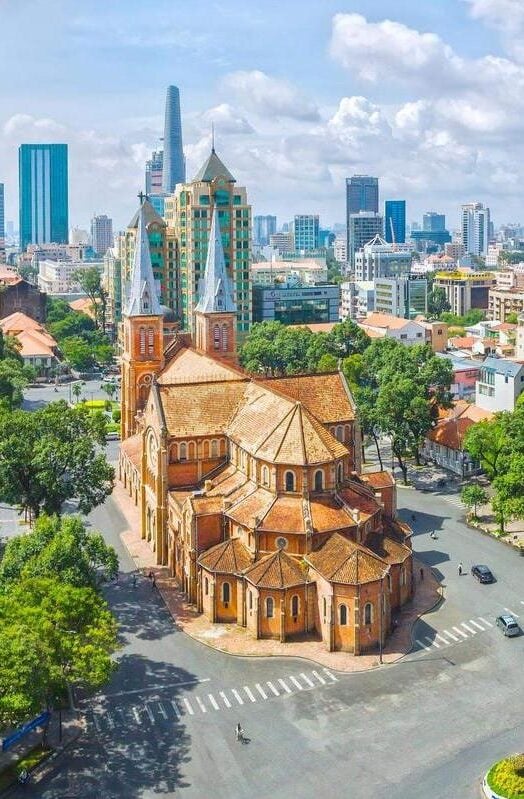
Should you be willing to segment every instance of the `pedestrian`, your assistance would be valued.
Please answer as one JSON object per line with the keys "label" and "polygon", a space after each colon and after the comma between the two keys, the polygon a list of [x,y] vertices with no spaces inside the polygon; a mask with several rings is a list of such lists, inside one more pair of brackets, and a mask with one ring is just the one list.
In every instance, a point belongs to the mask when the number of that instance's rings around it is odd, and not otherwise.
{"label": "pedestrian", "polygon": [[153,573],[151,569],[148,574],[148,579],[151,580],[153,579]]}
{"label": "pedestrian", "polygon": [[132,577],[133,588],[136,588],[137,582],[137,576],[135,572]]}
{"label": "pedestrian", "polygon": [[152,582],[151,586],[153,590],[154,589],[156,588],[156,578],[154,574],[153,574],[152,578]]}
{"label": "pedestrian", "polygon": [[462,562],[459,562],[458,567],[458,575],[461,576],[462,576],[463,572],[463,567]]}
{"label": "pedestrian", "polygon": [[240,723],[238,723],[235,730],[236,736],[236,740],[240,742],[243,738],[243,730]]}
{"label": "pedestrian", "polygon": [[420,580],[423,581],[424,579],[424,569],[422,568],[420,568]]}

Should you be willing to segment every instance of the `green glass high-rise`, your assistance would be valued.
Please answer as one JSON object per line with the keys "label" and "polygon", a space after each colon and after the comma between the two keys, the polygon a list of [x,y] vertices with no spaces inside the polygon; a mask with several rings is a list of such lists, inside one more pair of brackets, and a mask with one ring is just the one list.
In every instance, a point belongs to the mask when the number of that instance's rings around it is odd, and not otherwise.
{"label": "green glass high-rise", "polygon": [[68,243],[68,148],[66,144],[22,144],[19,148],[19,224],[21,249],[25,250],[28,244],[55,243]]}

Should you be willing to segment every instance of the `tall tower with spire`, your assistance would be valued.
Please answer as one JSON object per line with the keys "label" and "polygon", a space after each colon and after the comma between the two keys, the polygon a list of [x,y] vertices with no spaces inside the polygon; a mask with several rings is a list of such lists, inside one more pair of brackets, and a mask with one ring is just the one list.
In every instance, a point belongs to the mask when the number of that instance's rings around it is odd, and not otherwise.
{"label": "tall tower with spire", "polygon": [[199,300],[195,308],[195,345],[198,350],[229,360],[236,360],[236,308],[230,278],[226,268],[221,234],[218,219],[218,213],[215,207],[212,217],[204,277],[199,284]]}
{"label": "tall tower with spire", "polygon": [[122,409],[121,422],[121,435],[122,441],[135,433],[135,419],[137,412],[143,409],[154,377],[163,368],[163,312],[158,297],[153,272],[144,212],[144,201],[141,197],[129,294],[123,313],[123,342],[121,398]]}

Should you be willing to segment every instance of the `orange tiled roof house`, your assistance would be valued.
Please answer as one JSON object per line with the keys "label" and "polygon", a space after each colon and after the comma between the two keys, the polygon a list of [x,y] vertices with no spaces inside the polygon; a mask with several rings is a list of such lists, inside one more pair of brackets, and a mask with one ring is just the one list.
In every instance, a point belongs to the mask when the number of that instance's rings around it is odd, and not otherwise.
{"label": "orange tiled roof house", "polygon": [[391,631],[393,614],[413,596],[411,532],[396,520],[395,484],[387,472],[360,474],[361,438],[353,400],[341,373],[274,378],[252,377],[240,370],[235,361],[236,309],[224,257],[217,215],[213,211],[205,275],[195,313],[195,336],[180,332],[164,349],[162,315],[156,296],[143,220],[140,214],[130,294],[123,320],[121,479],[141,511],[141,533],[156,553],[157,564],[167,565],[189,600],[213,622],[238,623],[258,638],[271,637],[282,641],[307,634],[321,636],[327,648],[359,654],[373,648]]}

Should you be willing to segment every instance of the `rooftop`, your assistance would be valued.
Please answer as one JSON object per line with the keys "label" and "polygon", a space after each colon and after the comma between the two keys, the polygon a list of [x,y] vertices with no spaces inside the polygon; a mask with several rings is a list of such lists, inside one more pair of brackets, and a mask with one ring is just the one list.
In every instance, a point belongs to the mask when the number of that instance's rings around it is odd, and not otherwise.
{"label": "rooftop", "polygon": [[229,182],[236,182],[235,179],[218,156],[213,148],[210,154],[200,169],[194,177],[193,182],[210,182],[218,177],[223,177]]}

